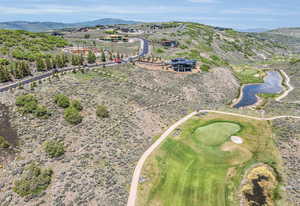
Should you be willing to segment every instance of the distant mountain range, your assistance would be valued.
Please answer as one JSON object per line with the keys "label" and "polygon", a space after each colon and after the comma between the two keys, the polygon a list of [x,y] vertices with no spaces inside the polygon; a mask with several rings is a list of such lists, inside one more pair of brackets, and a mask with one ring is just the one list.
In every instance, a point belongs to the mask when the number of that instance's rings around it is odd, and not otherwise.
{"label": "distant mountain range", "polygon": [[266,32],[270,30],[271,29],[261,28],[253,28],[251,29],[240,29],[237,31],[244,32],[257,33]]}
{"label": "distant mountain range", "polygon": [[90,27],[99,25],[103,25],[124,24],[136,24],[140,22],[135,21],[118,19],[108,18],[103,18],[105,19],[100,19],[92,21],[81,22],[77,23],[68,23],[48,22],[38,22],[20,21],[4,22],[0,22],[0,29],[22,30],[25,30],[35,32],[43,32],[51,30],[62,29],[67,28],[88,27]]}

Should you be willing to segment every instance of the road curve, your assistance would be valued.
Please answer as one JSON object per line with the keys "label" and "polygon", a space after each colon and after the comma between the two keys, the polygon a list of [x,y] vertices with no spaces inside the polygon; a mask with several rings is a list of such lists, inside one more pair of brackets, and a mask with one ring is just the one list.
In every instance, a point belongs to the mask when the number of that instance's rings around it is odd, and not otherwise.
{"label": "road curve", "polygon": [[134,206],[136,201],[138,184],[140,175],[141,175],[142,168],[146,160],[150,155],[170,134],[170,133],[180,125],[189,119],[193,116],[197,114],[197,112],[193,112],[180,120],[171,126],[167,131],[163,133],[157,141],[152,145],[150,147],[142,156],[139,160],[134,172],[131,184],[130,192],[128,200],[127,206]]}
{"label": "road curve", "polygon": [[181,119],[170,127],[167,131],[163,133],[157,141],[152,145],[146,151],[139,160],[135,169],[134,172],[131,183],[129,196],[127,204],[127,206],[135,206],[135,204],[137,197],[138,186],[139,180],[142,170],[142,168],[146,160],[151,154],[155,149],[157,149],[164,140],[179,126],[185,122],[192,117],[199,113],[215,113],[228,115],[241,117],[250,119],[266,121],[269,120],[273,120],[287,118],[291,118],[300,119],[300,116],[279,116],[262,118],[245,115],[235,113],[218,111],[214,110],[199,110],[188,115]]}
{"label": "road curve", "polygon": [[[52,70],[44,73],[38,76],[32,77],[28,79],[21,80],[5,86],[1,87],[0,88],[0,93],[3,92],[7,91],[10,89],[16,88],[20,85],[22,85],[29,84],[29,83],[50,77],[54,72],[54,70]],[[132,60],[134,60],[140,57],[147,55],[149,51],[149,44],[148,40],[140,38],[137,40],[140,40],[141,44],[141,48],[140,52],[137,56],[131,57],[129,58]],[[101,66],[113,66],[118,64],[113,62],[112,62],[108,62],[103,64],[98,64],[86,65],[85,68],[90,68],[88,69],[95,68]],[[58,69],[55,72],[61,72],[72,71],[73,69],[77,69],[81,67],[79,66],[72,66],[74,67],[69,67]],[[130,61],[126,60],[128,61],[123,61],[122,64],[126,64],[130,62]]]}

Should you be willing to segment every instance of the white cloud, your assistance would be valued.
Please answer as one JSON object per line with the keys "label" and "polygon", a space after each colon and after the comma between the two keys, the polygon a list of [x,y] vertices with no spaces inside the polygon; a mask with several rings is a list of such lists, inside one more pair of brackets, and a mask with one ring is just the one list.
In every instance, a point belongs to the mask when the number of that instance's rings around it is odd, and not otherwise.
{"label": "white cloud", "polygon": [[79,6],[72,6],[50,5],[40,5],[36,4],[38,5],[33,5],[29,8],[13,7],[8,7],[0,6],[0,14],[14,14],[18,15],[23,14],[53,14],[76,13],[82,13],[97,12],[107,14],[163,14],[167,13],[188,12],[193,12],[197,11],[198,12],[207,13],[208,11],[207,9],[198,7],[193,7],[171,6],[155,6],[157,7],[152,6],[148,7],[140,6],[114,6],[110,5],[92,6],[83,7]]}
{"label": "white cloud", "polygon": [[286,10],[275,9],[267,8],[239,8],[235,9],[229,9],[221,11],[222,14],[243,14],[264,15],[268,15],[285,16],[294,15],[298,15],[300,14],[299,12],[295,12]]}

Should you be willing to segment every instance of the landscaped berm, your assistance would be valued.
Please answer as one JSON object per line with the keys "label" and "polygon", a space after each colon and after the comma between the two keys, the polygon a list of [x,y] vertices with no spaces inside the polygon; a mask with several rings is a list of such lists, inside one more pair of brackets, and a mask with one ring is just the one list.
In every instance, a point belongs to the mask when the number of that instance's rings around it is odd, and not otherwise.
{"label": "landscaped berm", "polygon": [[[279,155],[272,138],[272,130],[270,124],[266,121],[257,121],[237,117],[213,114],[209,114],[192,118],[172,134],[168,138],[150,157],[146,162],[144,166],[138,192],[138,199],[136,205],[143,206],[228,206],[236,205],[253,206],[278,205],[284,196],[280,191],[281,185],[281,180],[280,175],[281,169]],[[269,184],[259,184],[259,190],[256,183],[250,180],[247,174],[255,165],[269,165],[265,167],[270,169],[268,175],[263,174],[259,174],[260,169],[256,171],[256,179]],[[243,144],[237,144],[231,141],[231,136],[238,136],[243,140]],[[272,176],[272,181],[267,179]],[[258,198],[253,198],[254,193]]]}

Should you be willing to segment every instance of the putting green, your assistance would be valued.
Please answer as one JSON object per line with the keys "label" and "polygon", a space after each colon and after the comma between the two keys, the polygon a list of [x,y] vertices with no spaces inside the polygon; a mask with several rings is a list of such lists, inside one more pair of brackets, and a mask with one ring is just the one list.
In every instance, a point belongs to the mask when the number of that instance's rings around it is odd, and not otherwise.
{"label": "putting green", "polygon": [[207,146],[217,146],[222,144],[226,141],[234,134],[238,132],[241,128],[238,124],[233,123],[221,122],[216,122],[218,123],[213,123],[206,126],[199,127],[195,132],[196,137],[198,138],[201,143]]}
{"label": "putting green", "polygon": [[[236,193],[239,187],[240,182],[246,167],[258,161],[266,161],[264,158],[275,160],[274,155],[270,152],[274,150],[272,141],[270,139],[271,130],[267,122],[242,120],[238,121],[234,118],[229,120],[225,118],[218,120],[214,119],[202,120],[196,118],[184,124],[180,136],[175,137],[171,135],[151,157],[147,161],[143,169],[143,176],[149,180],[139,186],[138,206],[146,206],[226,206],[232,206],[239,205]],[[230,136],[239,134],[245,141],[242,145],[237,145],[230,141]],[[269,148],[258,148],[257,145],[267,146]],[[257,155],[253,155],[252,151],[256,151]]]}

